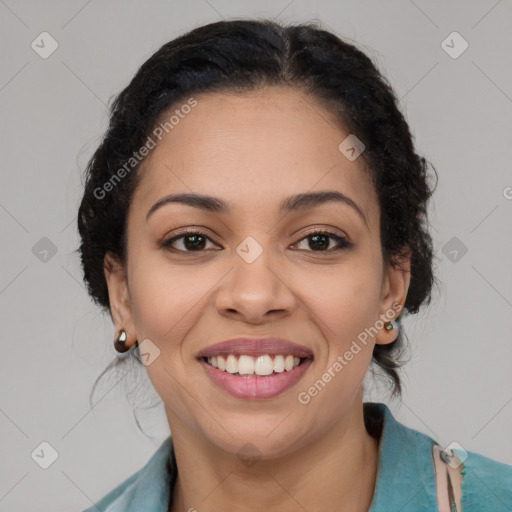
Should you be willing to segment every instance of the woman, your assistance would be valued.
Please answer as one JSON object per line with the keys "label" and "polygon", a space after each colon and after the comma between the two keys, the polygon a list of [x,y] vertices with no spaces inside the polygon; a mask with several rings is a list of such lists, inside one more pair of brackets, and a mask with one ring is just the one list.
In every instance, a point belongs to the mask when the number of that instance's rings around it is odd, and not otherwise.
{"label": "woman", "polygon": [[132,354],[142,363],[163,403],[171,433],[147,464],[96,503],[99,510],[156,512],[240,510],[373,511],[512,510],[512,467],[463,450],[441,450],[434,440],[397,422],[384,404],[363,403],[362,381],[372,361],[388,376],[394,393],[400,394],[399,359],[404,335],[396,319],[403,314],[414,314],[429,301],[434,280],[432,243],[427,226],[427,203],[431,195],[426,160],[415,152],[411,135],[391,88],[367,56],[353,46],[312,24],[284,26],[265,20],[231,20],[200,27],[164,45],[142,67],[113,103],[109,131],[89,163],[85,191],[78,217],[85,282],[93,299],[110,313],[115,329],[115,345],[122,363]]}

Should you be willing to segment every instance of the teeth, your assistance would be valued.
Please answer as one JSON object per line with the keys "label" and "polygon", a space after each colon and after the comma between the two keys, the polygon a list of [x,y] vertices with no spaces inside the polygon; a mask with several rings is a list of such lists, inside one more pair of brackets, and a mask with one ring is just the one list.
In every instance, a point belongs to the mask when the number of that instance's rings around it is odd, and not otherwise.
{"label": "teeth", "polygon": [[232,374],[238,372],[238,365],[236,357],[234,355],[230,354],[227,358],[225,366],[225,371]]}
{"label": "teeth", "polygon": [[259,356],[256,360],[254,371],[257,375],[269,375],[273,373],[273,359],[268,355]]}
{"label": "teeth", "polygon": [[290,371],[300,364],[301,359],[292,355],[282,356],[284,355],[277,355],[273,357],[267,354],[254,357],[247,355],[241,355],[237,358],[233,353],[226,356],[221,355],[208,358],[208,363],[215,368],[232,374],[247,375],[255,375],[266,376],[275,373],[281,373],[284,371]]}
{"label": "teeth", "polygon": [[[241,375],[246,375],[244,374],[250,375],[254,373],[255,367],[255,363],[254,358],[246,355],[240,355],[238,362],[238,373]],[[214,359],[216,358],[211,358]]]}
{"label": "teeth", "polygon": [[274,368],[273,368],[276,373],[280,373],[284,371],[285,367],[285,361],[283,356],[281,355],[276,355],[274,358]]}

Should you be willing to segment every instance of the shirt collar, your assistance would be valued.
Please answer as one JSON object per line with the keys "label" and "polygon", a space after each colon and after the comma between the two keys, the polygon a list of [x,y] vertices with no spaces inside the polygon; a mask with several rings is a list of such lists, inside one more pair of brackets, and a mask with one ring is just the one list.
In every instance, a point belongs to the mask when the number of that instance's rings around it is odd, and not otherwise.
{"label": "shirt collar", "polygon": [[404,426],[395,419],[389,409],[384,403],[364,403],[364,415],[367,428],[370,432],[381,427],[378,469],[374,495],[369,512],[388,512],[392,510],[423,512],[430,512],[437,509],[435,478],[431,449],[435,441],[426,435]]}

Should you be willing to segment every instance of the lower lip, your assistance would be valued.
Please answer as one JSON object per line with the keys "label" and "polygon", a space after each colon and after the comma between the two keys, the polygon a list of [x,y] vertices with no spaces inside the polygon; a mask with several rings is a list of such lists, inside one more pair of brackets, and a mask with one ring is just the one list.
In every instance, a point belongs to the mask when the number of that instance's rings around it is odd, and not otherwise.
{"label": "lower lip", "polygon": [[298,366],[289,371],[284,370],[283,372],[266,376],[260,376],[254,375],[250,377],[241,377],[215,368],[201,359],[200,363],[213,382],[232,395],[238,398],[251,399],[258,399],[271,398],[279,395],[291,387],[297,382],[312,363],[312,359],[306,359]]}

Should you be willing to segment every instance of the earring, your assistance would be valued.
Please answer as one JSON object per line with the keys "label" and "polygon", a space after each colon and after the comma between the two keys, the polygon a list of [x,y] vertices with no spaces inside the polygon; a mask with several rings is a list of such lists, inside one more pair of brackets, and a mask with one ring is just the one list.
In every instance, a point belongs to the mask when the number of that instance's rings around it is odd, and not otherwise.
{"label": "earring", "polygon": [[126,344],[127,338],[126,330],[122,329],[121,330],[118,337],[117,338],[114,342],[114,347],[117,352],[122,353],[123,353],[129,350],[129,346],[128,348]]}
{"label": "earring", "polygon": [[389,331],[394,329],[398,329],[398,325],[396,321],[393,318],[393,320],[386,322],[384,326],[387,331]]}

